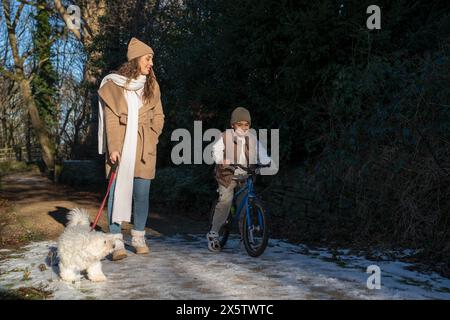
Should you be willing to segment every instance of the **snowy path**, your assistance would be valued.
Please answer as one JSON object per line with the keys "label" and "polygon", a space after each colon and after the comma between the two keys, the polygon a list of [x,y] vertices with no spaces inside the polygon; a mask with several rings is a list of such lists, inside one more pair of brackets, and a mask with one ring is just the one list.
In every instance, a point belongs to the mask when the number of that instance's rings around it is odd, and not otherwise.
{"label": "snowy path", "polygon": [[[233,237],[221,254],[213,254],[207,250],[203,235],[176,235],[168,237],[149,237],[152,253],[147,256],[137,256],[130,252],[127,259],[116,262],[103,260],[103,270],[109,281],[102,283],[92,283],[85,279],[73,284],[68,284],[60,281],[57,275],[57,267],[43,269],[48,252],[55,246],[55,242],[38,242],[25,247],[22,252],[14,253],[0,250],[0,254],[9,255],[7,259],[0,260],[0,290],[45,286],[53,292],[52,299],[450,299],[450,280],[435,274],[425,274],[407,270],[409,264],[390,261],[370,261],[354,256],[340,255],[338,260],[330,259],[332,255],[326,250],[307,251],[303,246],[294,245],[280,240],[271,240],[267,250],[260,258],[251,258],[239,246],[239,242]],[[376,263],[381,269],[381,290],[369,290],[366,286],[368,275],[365,268]],[[27,268],[30,272],[28,280],[24,280],[24,272]]]}

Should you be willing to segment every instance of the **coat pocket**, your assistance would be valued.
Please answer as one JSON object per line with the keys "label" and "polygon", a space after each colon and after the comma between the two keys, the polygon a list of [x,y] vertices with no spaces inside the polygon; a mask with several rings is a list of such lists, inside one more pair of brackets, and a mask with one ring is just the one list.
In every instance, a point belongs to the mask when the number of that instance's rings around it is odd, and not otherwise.
{"label": "coat pocket", "polygon": [[158,139],[157,135],[151,128],[149,131],[150,135],[148,143],[149,143],[149,155],[153,156],[156,155]]}
{"label": "coat pocket", "polygon": [[146,114],[146,115],[147,120],[151,126],[153,123],[154,113],[154,109],[151,109],[147,111]]}
{"label": "coat pocket", "polygon": [[127,114],[123,113],[121,113],[119,117],[119,123],[122,125],[126,125],[127,123]]}
{"label": "coat pocket", "polygon": [[149,148],[149,152],[148,155],[151,156],[155,156],[156,154],[156,149],[157,151],[156,144],[151,143]]}

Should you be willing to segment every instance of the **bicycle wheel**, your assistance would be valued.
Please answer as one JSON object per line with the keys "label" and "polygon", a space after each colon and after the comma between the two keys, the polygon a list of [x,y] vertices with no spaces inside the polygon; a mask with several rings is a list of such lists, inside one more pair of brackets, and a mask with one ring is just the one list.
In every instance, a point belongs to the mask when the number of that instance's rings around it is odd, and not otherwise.
{"label": "bicycle wheel", "polygon": [[269,236],[269,220],[268,215],[266,211],[260,202],[255,200],[249,203],[249,214],[248,218],[246,214],[247,213],[243,212],[244,216],[243,229],[243,237],[244,245],[248,254],[253,257],[257,257],[261,255],[267,247]]}
{"label": "bicycle wheel", "polygon": [[[219,233],[219,242],[222,249],[225,245],[228,239],[230,234],[231,224],[232,219],[231,218],[231,213],[230,213],[224,225],[220,228]],[[213,221],[214,214],[216,205],[217,205],[218,200],[215,200],[212,205],[210,211],[209,221],[210,223],[210,228],[211,228]]]}

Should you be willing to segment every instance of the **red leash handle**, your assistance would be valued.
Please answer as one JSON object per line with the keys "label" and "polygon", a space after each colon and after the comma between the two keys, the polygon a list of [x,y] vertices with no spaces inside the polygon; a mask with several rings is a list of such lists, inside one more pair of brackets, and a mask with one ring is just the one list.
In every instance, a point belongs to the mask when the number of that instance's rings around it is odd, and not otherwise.
{"label": "red leash handle", "polygon": [[112,169],[111,167],[111,172],[109,181],[106,194],[104,198],[100,208],[91,227],[91,231],[93,231],[95,228],[97,224],[101,214],[102,213],[110,192],[111,186],[114,180],[116,172],[117,166],[118,165],[113,165]]}

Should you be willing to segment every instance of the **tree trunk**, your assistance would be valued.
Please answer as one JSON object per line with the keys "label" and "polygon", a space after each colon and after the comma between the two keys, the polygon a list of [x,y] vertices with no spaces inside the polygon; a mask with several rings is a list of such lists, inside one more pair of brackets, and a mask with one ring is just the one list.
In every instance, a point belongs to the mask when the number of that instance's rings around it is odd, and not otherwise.
{"label": "tree trunk", "polygon": [[41,147],[42,152],[42,156],[44,163],[50,174],[54,173],[55,160],[54,159],[54,147],[49,137],[47,130],[42,122],[37,109],[35,102],[31,93],[31,89],[30,84],[27,80],[23,79],[20,83],[20,88],[24,103],[28,110],[32,125]]}
{"label": "tree trunk", "polygon": [[30,119],[29,112],[26,120],[27,121],[26,132],[26,144],[27,158],[27,162],[31,162],[32,160],[32,155],[31,136],[31,127],[32,127]]}
{"label": "tree trunk", "polygon": [[1,118],[2,130],[2,144],[0,144],[0,147],[8,147],[8,139],[9,141],[8,132],[8,128],[6,118],[6,114],[3,114]]}
{"label": "tree trunk", "polygon": [[91,112],[86,112],[85,114],[88,118],[89,124],[85,141],[79,141],[89,149],[88,153],[93,155],[97,154],[97,140],[98,112],[97,83],[102,71],[95,62],[101,57],[101,53],[94,48],[93,44],[95,37],[99,34],[100,28],[99,18],[105,14],[106,0],[84,0],[84,10],[82,10],[83,18],[89,28],[89,36],[85,37],[83,43],[88,56],[84,71],[84,79],[87,90],[87,101],[91,108]]}

